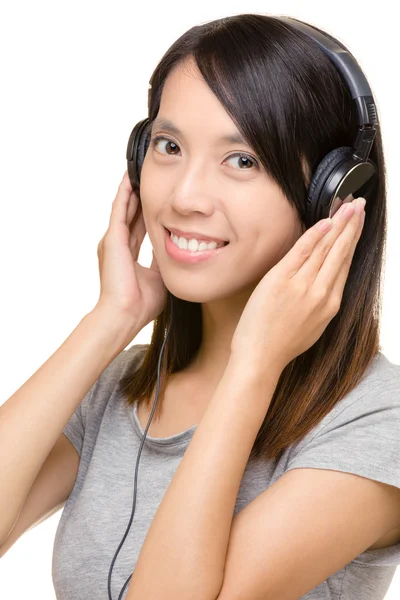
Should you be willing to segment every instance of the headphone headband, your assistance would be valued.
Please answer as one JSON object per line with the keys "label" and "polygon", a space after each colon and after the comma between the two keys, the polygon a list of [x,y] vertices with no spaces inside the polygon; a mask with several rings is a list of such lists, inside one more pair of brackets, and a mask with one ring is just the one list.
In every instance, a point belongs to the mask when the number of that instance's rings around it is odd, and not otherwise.
{"label": "headphone headband", "polygon": [[302,32],[313,40],[328,57],[336,67],[341,74],[347,85],[354,101],[360,129],[354,145],[354,156],[359,158],[364,161],[367,159],[374,140],[378,123],[376,107],[373,95],[369,84],[359,65],[352,54],[342,46],[338,40],[334,41],[311,26],[307,24],[300,22],[290,17],[279,17],[278,20],[285,22]]}

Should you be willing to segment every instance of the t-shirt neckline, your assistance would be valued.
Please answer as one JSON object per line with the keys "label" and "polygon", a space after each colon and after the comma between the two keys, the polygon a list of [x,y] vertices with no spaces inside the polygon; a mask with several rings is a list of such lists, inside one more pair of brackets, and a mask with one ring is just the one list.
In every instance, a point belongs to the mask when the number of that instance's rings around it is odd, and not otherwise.
{"label": "t-shirt neckline", "polygon": [[[173,445],[185,442],[191,438],[194,432],[198,425],[195,425],[184,431],[174,435],[168,437],[162,438],[156,438],[151,436],[147,433],[145,442],[148,442],[154,445],[158,445],[162,446],[169,445]],[[144,435],[144,431],[142,427],[138,418],[137,409],[137,402],[135,402],[132,412],[133,418],[133,422],[135,426],[137,432],[141,439],[142,439]]]}

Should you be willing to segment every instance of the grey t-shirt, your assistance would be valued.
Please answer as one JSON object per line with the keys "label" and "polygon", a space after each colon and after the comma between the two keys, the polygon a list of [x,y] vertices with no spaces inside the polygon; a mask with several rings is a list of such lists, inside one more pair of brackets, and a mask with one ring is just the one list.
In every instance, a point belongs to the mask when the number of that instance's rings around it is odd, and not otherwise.
{"label": "grey t-shirt", "polygon": [[[58,600],[105,600],[108,596],[108,577],[110,565],[127,528],[132,512],[136,462],[143,431],[137,418],[136,407],[128,409],[119,391],[118,382],[125,373],[140,367],[147,345],[137,344],[121,352],[102,373],[78,407],[65,427],[64,432],[80,454],[80,463],[75,485],[63,509],[54,541],[52,570],[53,583]],[[316,427],[298,443],[287,449],[279,461],[261,462],[246,467],[240,486],[234,510],[234,516],[290,469],[301,467],[328,469],[347,472],[400,487],[400,365],[393,364],[379,352],[356,389],[344,397]],[[118,600],[120,590],[133,571],[152,520],[196,429],[196,425],[183,432],[166,438],[147,437],[140,457],[135,514],[131,527],[114,564],[111,580],[112,599]],[[301,598],[307,600],[379,600],[384,598],[400,561],[400,543],[387,548],[364,552]],[[126,598],[128,584],[122,597]]]}

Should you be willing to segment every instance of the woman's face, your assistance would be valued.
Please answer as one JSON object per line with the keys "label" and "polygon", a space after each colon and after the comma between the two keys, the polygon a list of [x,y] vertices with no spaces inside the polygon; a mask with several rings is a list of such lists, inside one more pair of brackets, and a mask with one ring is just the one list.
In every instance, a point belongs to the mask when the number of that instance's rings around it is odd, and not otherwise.
{"label": "woman's face", "polygon": [[[186,64],[176,67],[167,78],[162,94],[159,112],[152,128],[152,136],[159,134],[166,138],[149,145],[142,167],[140,192],[146,228],[166,287],[178,298],[193,302],[205,303],[251,292],[266,273],[285,255],[302,233],[302,226],[296,211],[278,186],[267,175],[251,147],[244,143],[222,140],[224,136],[239,135],[239,131],[225,109],[207,85],[191,58]],[[176,228],[185,232],[194,231],[230,242],[221,252],[202,262],[190,264],[175,261],[165,250],[165,228]],[[171,133],[155,122],[159,119],[169,120],[181,133]],[[247,156],[240,159],[239,152]]]}

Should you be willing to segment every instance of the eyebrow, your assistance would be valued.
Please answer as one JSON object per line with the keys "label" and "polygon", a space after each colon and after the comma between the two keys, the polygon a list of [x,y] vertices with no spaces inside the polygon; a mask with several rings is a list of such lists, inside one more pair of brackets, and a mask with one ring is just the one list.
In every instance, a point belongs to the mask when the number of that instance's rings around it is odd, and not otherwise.
{"label": "eyebrow", "polygon": [[[181,131],[168,119],[156,118],[153,123],[152,130],[159,127],[175,135],[184,137]],[[239,132],[232,132],[234,133],[224,135],[218,138],[217,142],[222,143],[236,143],[248,146],[249,145]]]}

